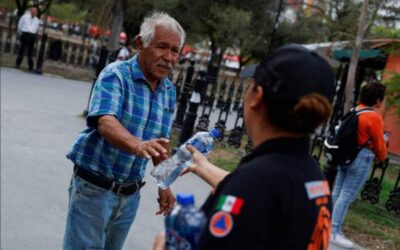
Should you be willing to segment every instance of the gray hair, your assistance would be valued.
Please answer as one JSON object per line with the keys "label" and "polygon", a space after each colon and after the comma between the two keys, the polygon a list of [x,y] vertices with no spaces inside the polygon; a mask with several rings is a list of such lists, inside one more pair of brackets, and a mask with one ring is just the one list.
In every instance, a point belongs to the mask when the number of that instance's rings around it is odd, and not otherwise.
{"label": "gray hair", "polygon": [[179,23],[173,18],[164,12],[153,12],[150,16],[146,17],[140,28],[140,32],[139,36],[142,37],[143,45],[146,49],[150,43],[153,39],[155,35],[155,27],[161,26],[174,33],[180,36],[180,49],[183,45],[185,40],[185,32]]}

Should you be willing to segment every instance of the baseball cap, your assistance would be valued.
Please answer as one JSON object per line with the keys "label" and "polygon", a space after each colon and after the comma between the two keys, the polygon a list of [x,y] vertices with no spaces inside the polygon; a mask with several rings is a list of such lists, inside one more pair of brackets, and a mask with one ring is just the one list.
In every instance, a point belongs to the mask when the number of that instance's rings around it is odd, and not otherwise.
{"label": "baseball cap", "polygon": [[266,93],[266,98],[279,99],[293,99],[313,93],[317,93],[323,95],[332,103],[335,90],[335,76],[331,67],[328,62],[316,53],[298,44],[291,44],[279,48],[268,55],[264,59],[259,65],[252,65],[243,69],[240,73],[240,77],[245,78],[254,78],[256,83],[261,85]]}

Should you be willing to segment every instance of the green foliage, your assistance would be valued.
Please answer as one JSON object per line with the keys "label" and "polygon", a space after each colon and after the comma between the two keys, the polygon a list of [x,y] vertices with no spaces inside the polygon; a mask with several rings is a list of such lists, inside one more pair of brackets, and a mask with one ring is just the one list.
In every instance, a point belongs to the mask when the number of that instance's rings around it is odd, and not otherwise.
{"label": "green foliage", "polygon": [[58,4],[54,3],[50,8],[50,15],[56,17],[61,20],[66,21],[83,21],[87,13],[85,10],[80,9],[78,5],[71,3],[62,3]]}
{"label": "green foliage", "polygon": [[0,3],[0,7],[7,8],[5,9],[11,10],[15,9],[17,7],[15,1],[16,0],[2,0]]}
{"label": "green foliage", "polygon": [[377,25],[379,26],[374,26],[372,29],[370,37],[373,38],[387,38],[400,39],[400,30],[398,29],[393,28],[389,28],[383,25]]}

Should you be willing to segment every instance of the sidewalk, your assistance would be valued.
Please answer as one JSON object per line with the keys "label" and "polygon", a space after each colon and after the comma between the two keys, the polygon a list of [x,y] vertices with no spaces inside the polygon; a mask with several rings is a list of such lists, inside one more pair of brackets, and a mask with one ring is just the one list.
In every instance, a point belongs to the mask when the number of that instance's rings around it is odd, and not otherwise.
{"label": "sidewalk", "polygon": [[[72,164],[64,157],[77,135],[85,126],[85,120],[80,116],[86,107],[91,86],[89,82],[75,81],[26,73],[19,70],[7,68],[0,68],[1,86],[1,249],[14,250],[37,249],[46,250],[61,249],[64,230],[68,199],[67,190],[72,172]],[[149,178],[148,172],[145,180],[148,184],[141,190],[141,204],[134,224],[128,236],[124,249],[151,249],[155,235],[163,229],[163,217],[154,215],[158,208],[156,200],[157,196],[155,182]],[[197,204],[201,205],[211,190],[205,183],[195,176],[189,174],[184,178],[180,178],[173,187],[173,192],[191,192],[195,194]],[[331,246],[330,250],[342,249]]]}

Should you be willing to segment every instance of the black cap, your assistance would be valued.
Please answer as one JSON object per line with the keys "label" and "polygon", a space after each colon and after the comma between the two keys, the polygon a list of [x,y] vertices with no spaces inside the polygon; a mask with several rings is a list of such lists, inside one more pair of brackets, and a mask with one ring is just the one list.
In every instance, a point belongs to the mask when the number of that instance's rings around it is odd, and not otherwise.
{"label": "black cap", "polygon": [[240,77],[247,78],[254,78],[257,84],[263,85],[267,98],[280,99],[291,99],[298,98],[305,95],[313,93],[317,93],[327,97],[330,102],[332,102],[335,90],[335,76],[331,67],[326,60],[321,57],[316,53],[307,49],[300,45],[292,44],[281,47],[270,54],[258,65],[254,65],[244,68],[240,73]]}

